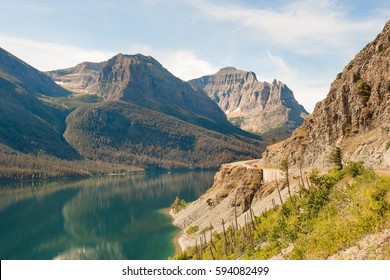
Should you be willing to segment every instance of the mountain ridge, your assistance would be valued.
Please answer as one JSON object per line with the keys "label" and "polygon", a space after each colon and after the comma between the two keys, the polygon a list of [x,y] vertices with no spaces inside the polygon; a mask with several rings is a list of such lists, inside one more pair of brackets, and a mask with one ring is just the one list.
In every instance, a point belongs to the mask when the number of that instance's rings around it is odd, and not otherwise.
{"label": "mountain ridge", "polygon": [[259,82],[254,72],[240,70],[231,66],[220,69],[216,74],[203,76],[197,79],[190,80],[189,83],[194,87],[203,90],[210,98],[214,100],[225,113],[231,122],[242,129],[260,134],[274,130],[279,130],[281,135],[278,140],[286,138],[291,132],[295,128],[302,124],[305,116],[309,113],[296,101],[292,91],[283,83],[275,80],[271,83],[263,82]]}
{"label": "mountain ridge", "polygon": [[[208,129],[215,130],[225,133],[238,134],[253,138],[254,136],[235,127],[230,125],[221,109],[206,95],[202,91],[195,89],[186,82],[181,80],[173,75],[156,60],[149,56],[145,56],[141,54],[131,55],[118,54],[108,60],[97,65],[85,62],[75,67],[71,68],[47,72],[55,81],[72,91],[93,93],[99,95],[106,101],[113,100],[120,100],[132,103],[146,108],[155,110],[178,118],[187,122],[202,126]],[[92,70],[87,69],[95,67]]]}

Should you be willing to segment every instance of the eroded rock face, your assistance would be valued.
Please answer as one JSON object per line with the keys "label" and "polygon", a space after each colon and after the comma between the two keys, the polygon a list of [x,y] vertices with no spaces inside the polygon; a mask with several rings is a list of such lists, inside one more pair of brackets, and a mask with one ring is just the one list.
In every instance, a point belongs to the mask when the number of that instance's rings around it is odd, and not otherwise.
{"label": "eroded rock face", "polygon": [[226,114],[231,122],[245,130],[260,133],[281,128],[291,131],[303,123],[304,118],[307,114],[306,110],[295,100],[293,93],[286,85],[279,81],[274,80],[271,84],[266,82],[259,82],[256,77],[255,73],[238,70],[233,67],[225,67],[215,74],[203,77],[189,81],[194,87],[199,88],[206,92],[210,98],[214,100]]}
{"label": "eroded rock face", "polygon": [[335,81],[331,85],[330,90],[326,98],[317,104],[312,114],[305,120],[304,124],[293,133],[291,137],[284,142],[269,147],[263,155],[264,161],[268,163],[277,163],[288,155],[292,163],[297,163],[300,159],[305,166],[314,165],[321,167],[329,167],[329,155],[335,146],[339,146],[343,153],[343,160],[362,161],[367,165],[374,166],[390,167],[389,155],[390,135],[390,21],[388,21],[382,31],[375,40],[362,49],[348,65],[344,68],[343,72],[338,74]]}
{"label": "eroded rock face", "polygon": [[263,169],[249,169],[243,166],[237,166],[231,167],[227,165],[223,165],[218,173],[215,175],[213,187],[217,189],[215,197],[213,200],[213,206],[217,205],[234,191],[234,199],[231,203],[231,207],[235,208],[237,215],[240,215],[249,209],[255,195],[263,185]]}

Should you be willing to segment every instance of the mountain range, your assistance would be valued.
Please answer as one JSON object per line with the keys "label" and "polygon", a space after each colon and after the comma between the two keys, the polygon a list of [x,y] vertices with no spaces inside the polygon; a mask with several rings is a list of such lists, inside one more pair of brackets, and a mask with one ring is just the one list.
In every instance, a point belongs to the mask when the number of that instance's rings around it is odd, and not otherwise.
{"label": "mountain range", "polygon": [[84,159],[123,163],[131,165],[153,168],[215,168],[224,162],[248,158],[258,155],[265,149],[265,142],[259,137],[238,128],[230,123],[218,105],[200,90],[193,89],[191,85],[177,78],[151,57],[140,55],[127,55],[119,54],[102,63],[83,63],[72,68],[50,72],[45,74],[28,65],[1,48],[0,75],[1,106],[0,137],[0,144],[23,153],[52,155],[61,159]]}

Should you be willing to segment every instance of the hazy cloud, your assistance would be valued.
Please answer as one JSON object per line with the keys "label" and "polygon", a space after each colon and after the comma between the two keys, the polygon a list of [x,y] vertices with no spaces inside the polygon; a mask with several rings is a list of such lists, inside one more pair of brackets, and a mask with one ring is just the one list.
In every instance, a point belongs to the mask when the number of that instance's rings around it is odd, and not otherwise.
{"label": "hazy cloud", "polygon": [[85,61],[96,62],[107,60],[115,54],[111,52],[107,52],[90,49],[86,49],[70,45],[64,45],[52,43],[36,41],[20,38],[12,37],[0,34],[1,47],[41,71],[45,71],[70,67],[77,65],[77,64]]}
{"label": "hazy cloud", "polygon": [[337,48],[338,49],[348,45],[349,41],[354,41],[354,36],[358,35],[362,36],[370,34],[380,26],[383,19],[376,19],[353,21],[347,19],[346,12],[342,7],[334,1],[328,0],[308,0],[292,1],[275,9],[262,9],[230,4],[226,3],[222,4],[215,4],[211,1],[197,0],[187,0],[211,20],[231,22],[245,29],[250,28],[257,31],[258,36],[250,35],[259,40],[265,40],[276,45],[291,47],[291,51],[306,53],[312,53],[327,52],[331,49]]}

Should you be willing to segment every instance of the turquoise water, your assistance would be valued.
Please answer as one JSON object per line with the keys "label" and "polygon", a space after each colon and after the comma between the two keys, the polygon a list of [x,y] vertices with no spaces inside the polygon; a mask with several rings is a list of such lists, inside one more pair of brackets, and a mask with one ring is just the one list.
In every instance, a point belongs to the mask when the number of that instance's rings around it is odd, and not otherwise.
{"label": "turquoise water", "polygon": [[0,185],[0,259],[137,259],[166,259],[174,254],[173,238],[177,231],[171,224],[171,219],[160,211],[170,206],[176,196],[189,201],[197,198],[211,185],[215,171],[194,172],[150,173],[124,176],[107,176],[78,180],[59,180],[44,182],[19,182]]}

